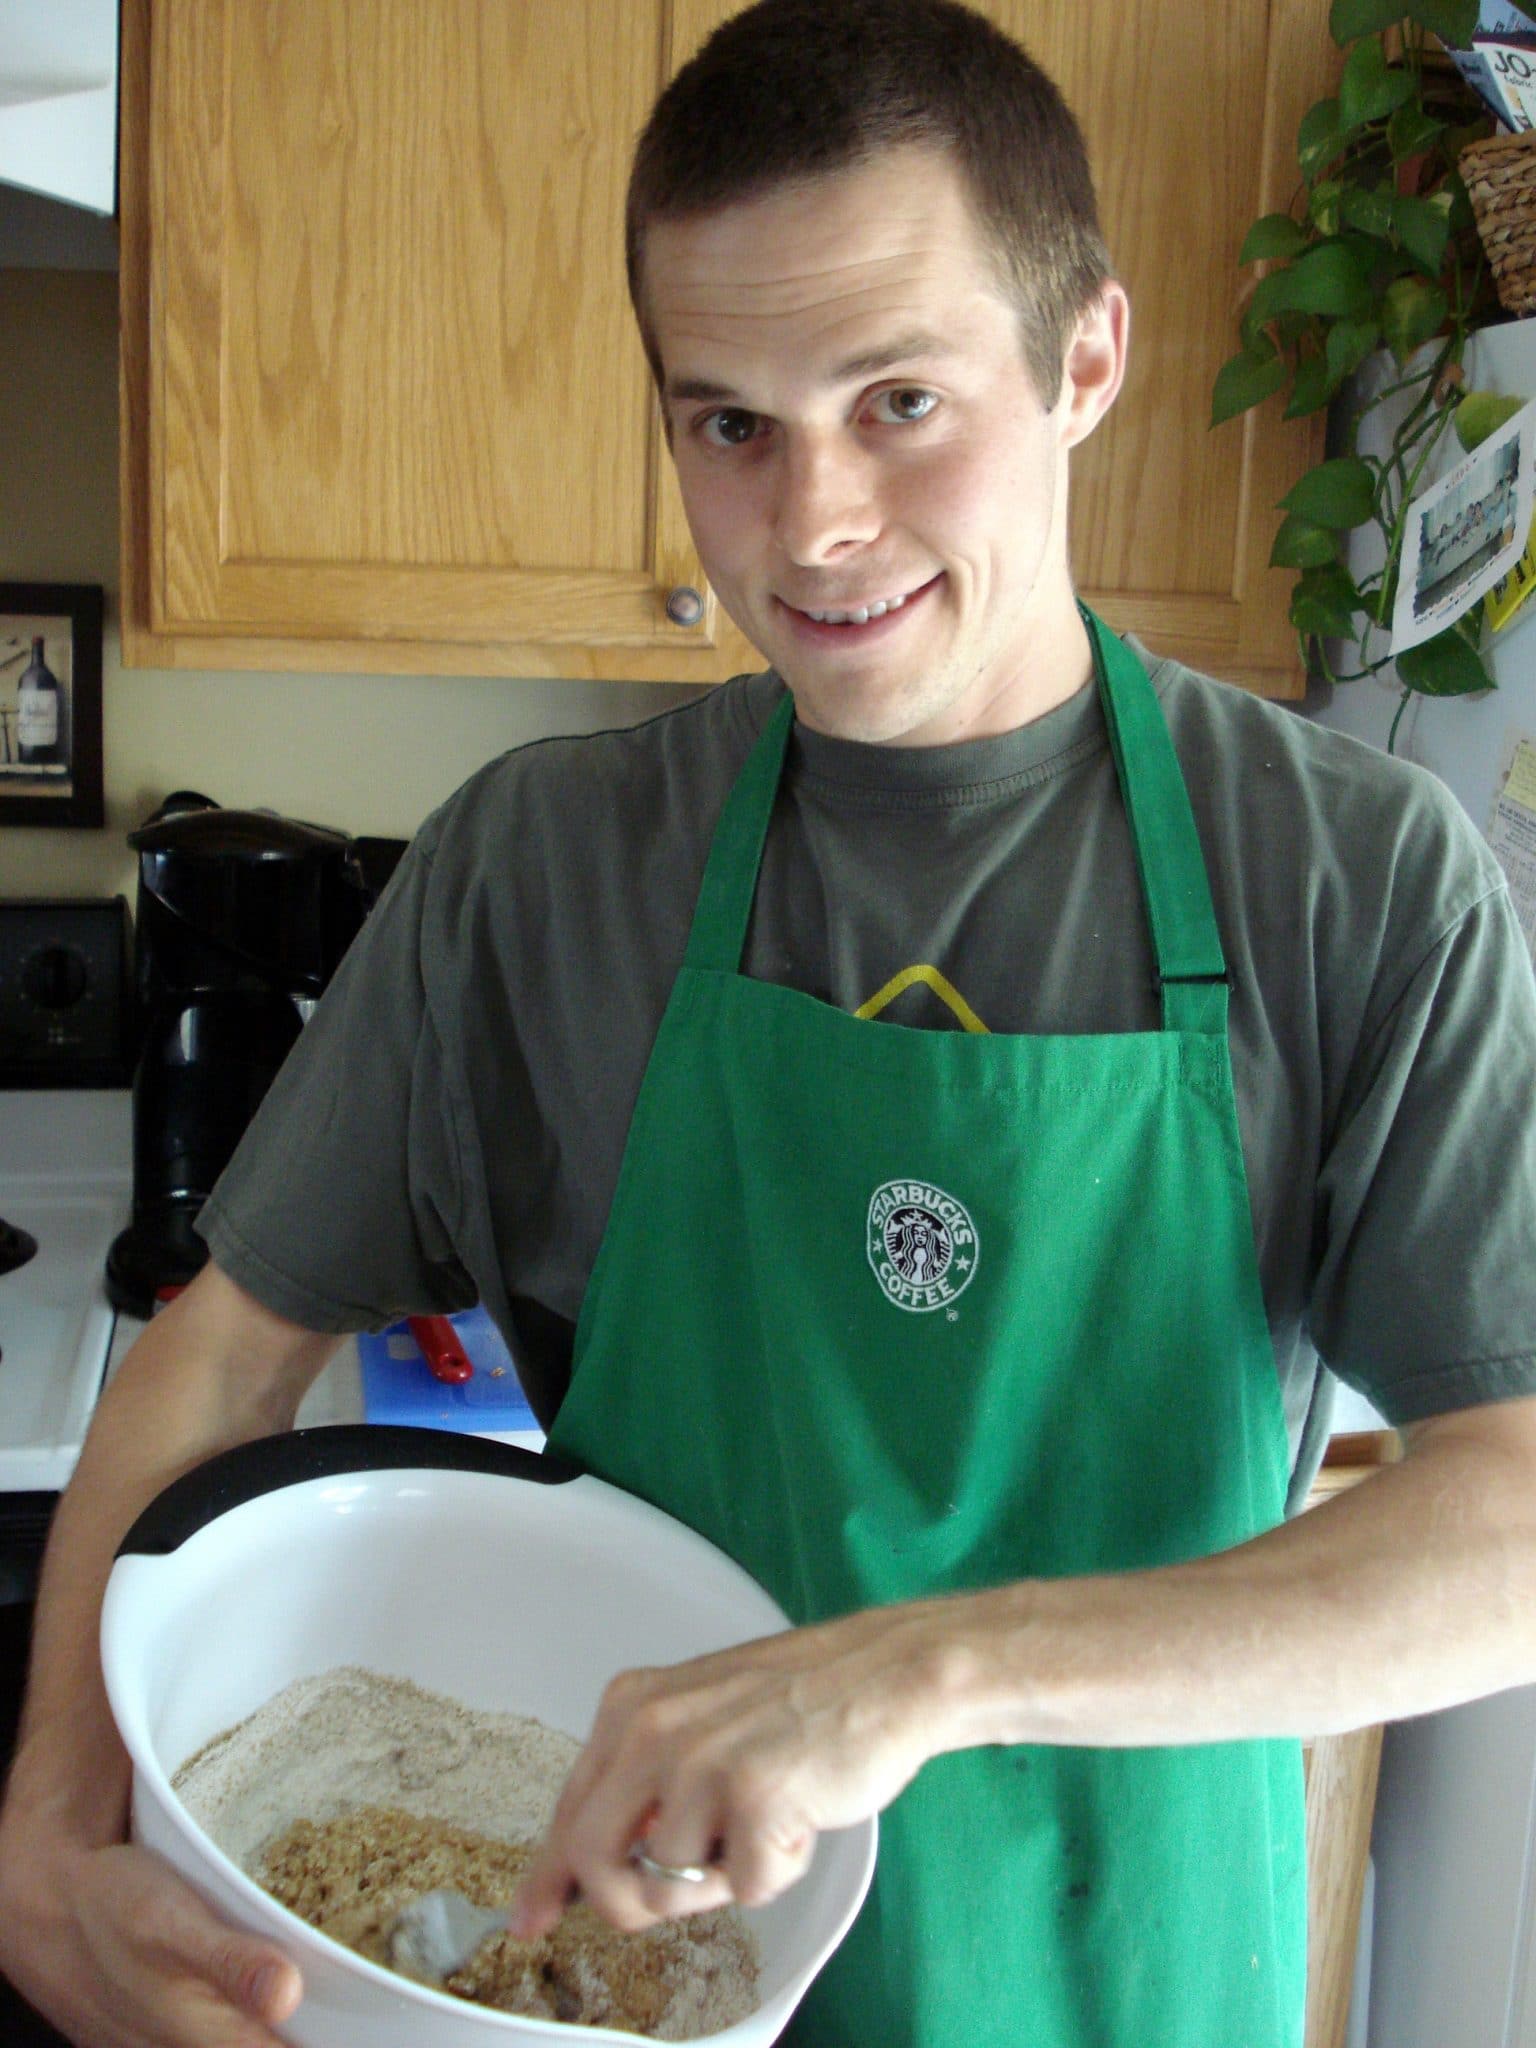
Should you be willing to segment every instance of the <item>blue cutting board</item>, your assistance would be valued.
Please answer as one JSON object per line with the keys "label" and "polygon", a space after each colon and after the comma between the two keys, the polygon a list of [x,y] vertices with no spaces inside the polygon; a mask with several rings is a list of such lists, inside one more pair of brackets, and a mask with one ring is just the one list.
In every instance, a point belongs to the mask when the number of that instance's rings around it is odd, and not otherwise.
{"label": "blue cutting board", "polygon": [[478,1432],[539,1434],[539,1426],[518,1381],[513,1361],[496,1327],[482,1306],[450,1317],[474,1369],[472,1378],[454,1386],[435,1379],[403,1319],[378,1333],[364,1333],[356,1339],[362,1370],[364,1414],[366,1421]]}

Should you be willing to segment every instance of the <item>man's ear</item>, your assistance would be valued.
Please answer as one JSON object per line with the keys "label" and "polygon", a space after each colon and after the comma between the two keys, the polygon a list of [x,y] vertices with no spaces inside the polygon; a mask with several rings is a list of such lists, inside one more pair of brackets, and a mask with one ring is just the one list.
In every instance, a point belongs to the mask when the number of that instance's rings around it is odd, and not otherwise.
{"label": "man's ear", "polygon": [[1111,279],[1090,308],[1080,318],[1066,354],[1060,400],[1061,446],[1070,449],[1086,439],[1113,404],[1123,380],[1129,340],[1130,309],[1127,294],[1119,283]]}

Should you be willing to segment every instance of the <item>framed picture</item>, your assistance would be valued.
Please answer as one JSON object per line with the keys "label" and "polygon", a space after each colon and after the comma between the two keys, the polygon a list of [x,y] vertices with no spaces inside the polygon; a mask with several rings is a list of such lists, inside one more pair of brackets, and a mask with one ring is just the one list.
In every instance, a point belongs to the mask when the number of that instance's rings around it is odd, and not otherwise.
{"label": "framed picture", "polygon": [[0,583],[0,825],[101,826],[104,822],[102,756],[102,587],[87,585]]}

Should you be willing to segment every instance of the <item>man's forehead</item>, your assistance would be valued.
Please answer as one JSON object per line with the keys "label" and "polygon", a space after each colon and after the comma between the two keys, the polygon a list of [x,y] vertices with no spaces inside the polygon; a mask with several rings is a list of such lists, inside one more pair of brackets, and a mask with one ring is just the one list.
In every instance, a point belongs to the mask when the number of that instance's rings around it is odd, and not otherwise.
{"label": "man's forehead", "polygon": [[[942,363],[954,353],[954,344],[935,328],[911,327],[893,335],[889,341],[866,347],[851,355],[830,361],[822,371],[823,381],[836,385],[868,381],[898,367]],[[666,375],[664,393],[667,399],[726,403],[743,395],[735,384],[687,372],[685,351],[677,354],[678,372]]]}
{"label": "man's forehead", "polygon": [[654,222],[647,236],[644,293],[649,327],[676,395],[716,397],[730,392],[734,365],[761,356],[814,355],[819,378],[852,378],[917,355],[951,351],[967,298],[997,295],[996,274],[947,159],[934,165],[932,152],[908,152],[810,184],[784,188],[710,212]]}
{"label": "man's forehead", "polygon": [[845,266],[902,261],[927,246],[974,240],[980,233],[964,182],[947,152],[907,146],[820,176],[783,182],[721,205],[678,216],[658,216],[646,225],[644,262],[648,281],[664,275],[668,284],[689,292],[707,292],[715,285],[738,296],[758,290],[818,291]]}

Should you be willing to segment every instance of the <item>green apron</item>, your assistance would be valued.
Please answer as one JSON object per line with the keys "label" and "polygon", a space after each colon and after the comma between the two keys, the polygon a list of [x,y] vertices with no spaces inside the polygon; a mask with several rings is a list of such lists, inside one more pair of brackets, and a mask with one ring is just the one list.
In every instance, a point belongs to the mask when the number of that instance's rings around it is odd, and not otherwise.
{"label": "green apron", "polygon": [[[1228,1056],[1224,964],[1189,801],[1161,712],[1140,660],[1089,615],[1096,668],[1159,964],[1162,1031],[1091,1036],[980,1035],[865,1022],[799,992],[742,976],[741,954],[794,706],[787,695],[743,769],[717,826],[687,949],[644,1076],[605,1236],[579,1319],[572,1384],[551,1445],[693,1526],[743,1564],[799,1623],[888,1602],[1037,1578],[1152,1567],[1237,1545],[1281,1519],[1288,1457],[1259,1282]],[[1304,1828],[1299,1745],[1246,1742],[1138,1751],[995,1745],[932,1759],[885,1813],[871,1898],[784,2038],[839,2048],[1299,2048],[1304,1994]]]}

